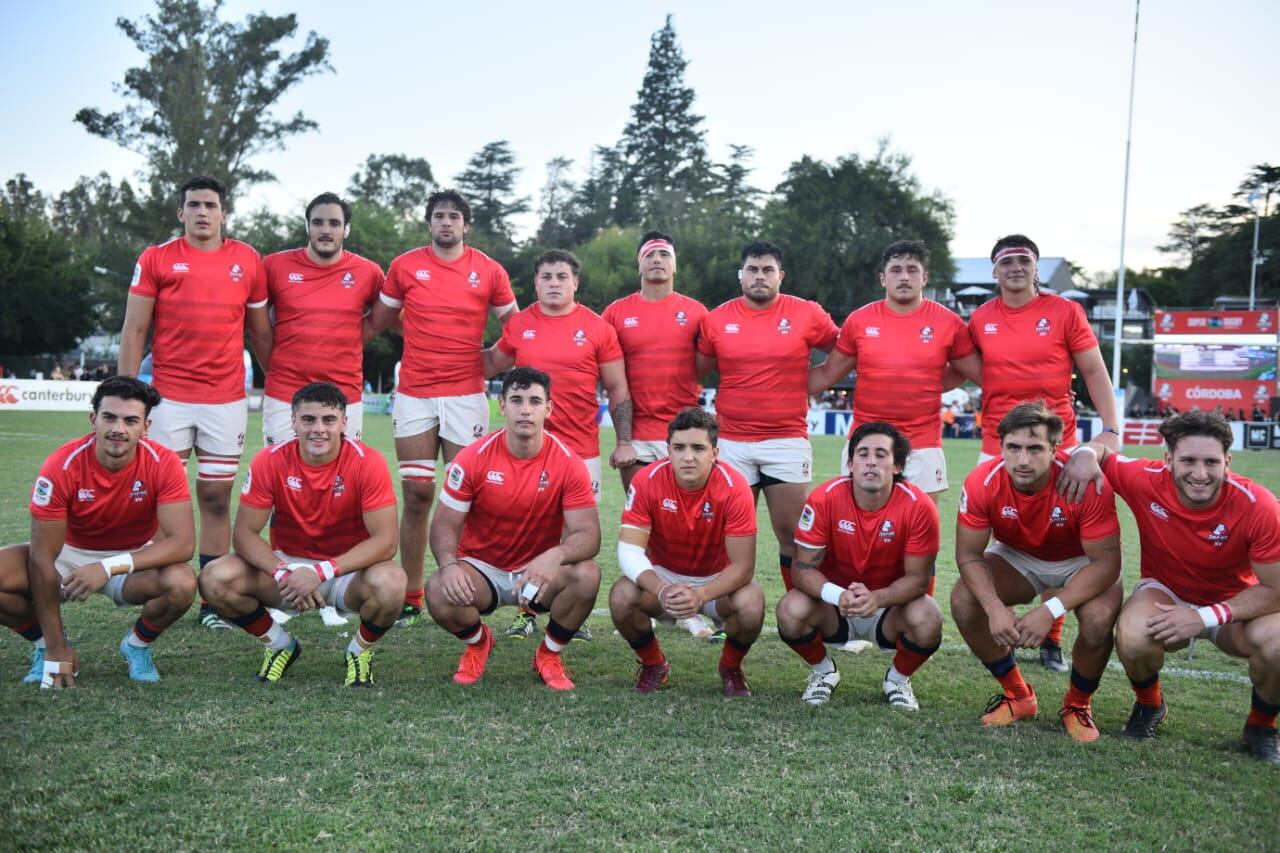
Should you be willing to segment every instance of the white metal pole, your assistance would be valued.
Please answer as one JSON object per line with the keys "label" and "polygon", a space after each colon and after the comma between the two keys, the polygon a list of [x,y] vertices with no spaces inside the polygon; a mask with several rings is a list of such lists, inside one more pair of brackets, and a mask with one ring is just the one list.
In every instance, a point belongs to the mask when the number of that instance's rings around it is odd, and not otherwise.
{"label": "white metal pole", "polygon": [[1132,53],[1128,119],[1126,140],[1122,208],[1119,269],[1117,277],[1112,379],[1113,390],[1115,389],[1120,418],[1124,416],[1121,359],[1124,303],[1125,255],[1127,221],[1127,203],[1129,187],[1130,159],[1138,34],[1140,0],[1135,0],[1135,9],[1134,32]]}
{"label": "white metal pole", "polygon": [[1259,236],[1261,211],[1255,204],[1255,230],[1251,258],[1251,267],[1249,297],[1249,310],[1253,311],[1255,307],[1255,298],[1257,277],[1260,264],[1259,249]]}

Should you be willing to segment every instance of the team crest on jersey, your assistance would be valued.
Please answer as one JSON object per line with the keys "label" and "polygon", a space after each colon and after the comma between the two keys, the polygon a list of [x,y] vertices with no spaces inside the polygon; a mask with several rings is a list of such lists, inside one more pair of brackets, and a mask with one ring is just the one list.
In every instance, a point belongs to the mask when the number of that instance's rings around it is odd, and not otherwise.
{"label": "team crest on jersey", "polygon": [[536,331],[533,329],[525,329],[522,333],[522,340],[534,340],[536,337]]}
{"label": "team crest on jersey", "polygon": [[140,282],[142,274],[142,268],[140,264],[135,264],[135,267],[131,281],[130,287],[136,287]]}
{"label": "team crest on jersey", "polygon": [[726,334],[738,334],[740,330],[739,324],[735,323],[728,323],[724,325],[724,330]]}
{"label": "team crest on jersey", "polygon": [[714,520],[715,514],[712,505],[709,501],[704,501],[703,507],[699,516],[701,520],[710,522]]}
{"label": "team crest on jersey", "polygon": [[1035,327],[1036,333],[1041,336],[1045,336],[1049,334],[1051,330],[1051,324],[1048,318],[1040,317],[1037,321]]}
{"label": "team crest on jersey", "polygon": [[1229,534],[1228,527],[1223,523],[1219,523],[1207,537],[1216,547],[1220,547],[1227,542]]}
{"label": "team crest on jersey", "polygon": [[788,318],[784,317],[780,321],[777,328],[780,334],[789,334],[791,330],[791,324]]}
{"label": "team crest on jersey", "polygon": [[480,278],[476,272],[473,271],[469,273],[467,281],[471,288],[478,288],[480,282]]}
{"label": "team crest on jersey", "polygon": [[345,494],[346,489],[344,480],[341,475],[337,475],[333,483],[332,490],[332,497],[339,497]]}
{"label": "team crest on jersey", "polygon": [[848,519],[840,519],[838,522],[837,527],[840,532],[848,534],[854,534],[856,530],[854,522]]}
{"label": "team crest on jersey", "polygon": [[303,487],[301,480],[298,476],[291,476],[286,477],[286,484],[289,489],[297,491],[301,491]]}
{"label": "team crest on jersey", "polygon": [[355,283],[355,277],[351,272],[347,272],[342,276],[341,283],[345,289],[349,289],[353,287]]}
{"label": "team crest on jersey", "polygon": [[448,471],[447,478],[447,483],[450,488],[457,490],[461,488],[464,478],[464,471],[458,463],[452,463]]}
{"label": "team crest on jersey", "polygon": [[580,347],[585,345],[587,341],[587,337],[583,329],[576,329],[573,336],[575,344]]}
{"label": "team crest on jersey", "polygon": [[539,491],[544,490],[551,487],[551,480],[547,471],[545,469],[540,472],[539,480],[537,487]]}
{"label": "team crest on jersey", "polygon": [[177,262],[172,265],[172,271],[175,273],[184,273],[189,272],[189,265],[185,262]]}
{"label": "team crest on jersey", "polygon": [[998,323],[986,323],[983,330],[985,335],[993,335],[998,333]]}
{"label": "team crest on jersey", "polygon": [[245,477],[242,487],[241,494],[244,495],[248,495],[251,490],[251,481],[252,477],[251,470],[246,470]]}
{"label": "team crest on jersey", "polygon": [[238,282],[242,280],[244,274],[243,267],[238,264],[232,264],[229,271],[229,275],[232,281]]}
{"label": "team crest on jersey", "polygon": [[881,329],[877,326],[867,326],[864,331],[867,337],[879,337],[881,334]]}
{"label": "team crest on jersey", "polygon": [[1001,517],[1005,519],[1017,520],[1019,517],[1017,510],[1011,506],[1004,506],[1001,510]]}
{"label": "team crest on jersey", "polygon": [[624,510],[630,511],[633,508],[635,495],[635,489],[634,484],[628,487],[624,503]]}
{"label": "team crest on jersey", "polygon": [[798,524],[799,529],[807,531],[811,531],[815,520],[815,512],[811,506],[806,503],[802,511]]}
{"label": "team crest on jersey", "polygon": [[292,283],[299,283],[304,282],[305,278],[303,273],[297,272],[292,272],[288,274],[288,281]]}
{"label": "team crest on jersey", "polygon": [[54,485],[52,481],[45,477],[41,476],[36,479],[34,484],[32,496],[32,503],[41,506],[48,506],[52,498],[54,491]]}
{"label": "team crest on jersey", "polygon": [[431,281],[431,276],[430,271],[426,269],[417,269],[414,274],[416,279],[422,281]]}
{"label": "team crest on jersey", "polygon": [[878,535],[881,541],[888,543],[892,541],[896,535],[896,531],[891,520],[885,520],[881,526]]}
{"label": "team crest on jersey", "polygon": [[640,322],[638,317],[631,316],[624,318],[624,327],[628,328],[639,327]]}
{"label": "team crest on jersey", "polygon": [[661,506],[663,510],[674,513],[678,512],[678,505],[676,501],[670,498],[664,498],[661,503]]}
{"label": "team crest on jersey", "polygon": [[934,338],[934,328],[930,325],[925,325],[920,330],[920,340],[924,343],[931,343]]}
{"label": "team crest on jersey", "polygon": [[144,483],[140,480],[135,480],[132,486],[130,494],[131,501],[135,503],[139,503],[146,499],[148,493]]}
{"label": "team crest on jersey", "polygon": [[1055,506],[1051,512],[1050,523],[1052,526],[1061,528],[1067,524],[1067,519],[1060,506]]}
{"label": "team crest on jersey", "polygon": [[674,318],[677,325],[684,326],[688,324],[688,318],[687,313],[681,310],[676,312]]}
{"label": "team crest on jersey", "polygon": [[486,473],[486,481],[496,485],[504,485],[505,480],[503,471],[491,470]]}
{"label": "team crest on jersey", "polygon": [[95,500],[96,496],[93,489],[82,488],[77,491],[77,500],[83,502],[91,502]]}
{"label": "team crest on jersey", "polygon": [[1169,515],[1167,510],[1156,502],[1151,502],[1149,506],[1149,511],[1154,515],[1166,521],[1169,521]]}

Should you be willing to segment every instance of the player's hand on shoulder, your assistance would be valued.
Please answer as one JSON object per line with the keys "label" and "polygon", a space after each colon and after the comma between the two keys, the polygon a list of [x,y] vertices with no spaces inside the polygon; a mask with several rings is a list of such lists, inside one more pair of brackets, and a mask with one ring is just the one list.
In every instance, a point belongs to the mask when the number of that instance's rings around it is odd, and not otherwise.
{"label": "player's hand on shoulder", "polygon": [[66,600],[77,601],[85,601],[106,585],[108,578],[107,571],[102,562],[92,562],[79,567],[62,581]]}
{"label": "player's hand on shoulder", "polygon": [[1072,454],[1058,478],[1057,491],[1070,503],[1076,503],[1083,499],[1088,488],[1093,487],[1098,494],[1102,493],[1105,480],[1095,451],[1091,449],[1083,449]]}
{"label": "player's hand on shoulder", "polygon": [[1187,641],[1199,635],[1204,629],[1204,622],[1196,610],[1188,607],[1160,603],[1156,603],[1159,613],[1149,619],[1147,625],[1148,636],[1166,646]]}

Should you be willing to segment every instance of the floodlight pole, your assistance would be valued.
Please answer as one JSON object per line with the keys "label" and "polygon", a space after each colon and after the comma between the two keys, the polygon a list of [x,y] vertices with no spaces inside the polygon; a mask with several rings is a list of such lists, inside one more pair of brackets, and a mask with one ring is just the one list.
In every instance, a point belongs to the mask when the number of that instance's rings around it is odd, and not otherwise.
{"label": "floodlight pole", "polygon": [[1140,0],[1135,0],[1135,12],[1127,129],[1123,188],[1119,267],[1117,279],[1112,378],[1113,389],[1116,394],[1119,413],[1123,418],[1123,396],[1124,390],[1121,384],[1121,356],[1124,306],[1125,256],[1127,220],[1127,205],[1129,186],[1130,158],[1138,34]]}

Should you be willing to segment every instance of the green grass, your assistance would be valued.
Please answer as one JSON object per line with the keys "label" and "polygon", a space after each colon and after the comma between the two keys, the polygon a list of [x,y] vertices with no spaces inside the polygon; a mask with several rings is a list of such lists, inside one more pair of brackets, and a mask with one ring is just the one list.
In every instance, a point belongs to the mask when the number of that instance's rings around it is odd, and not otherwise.
{"label": "green grass", "polygon": [[[1277,769],[1249,760],[1236,745],[1249,697],[1245,665],[1201,644],[1193,660],[1171,655],[1164,687],[1173,711],[1156,742],[1134,745],[1116,737],[1133,697],[1120,670],[1108,670],[1094,704],[1104,738],[1085,749],[1065,738],[1055,714],[1066,680],[1024,660],[1024,671],[1042,697],[1041,716],[1007,731],[983,731],[976,719],[996,686],[948,623],[943,648],[913,679],[924,710],[915,716],[893,713],[878,691],[888,658],[873,652],[839,658],[844,681],[827,707],[813,710],[798,702],[808,668],[768,631],[746,660],[754,698],[730,702],[719,695],[715,648],[674,629],[660,634],[673,665],[672,684],[652,698],[632,695],[633,657],[603,614],[591,617],[596,642],[573,645],[566,656],[580,689],[569,695],[551,694],[530,673],[531,641],[500,641],[483,682],[463,689],[448,681],[459,652],[457,640],[430,624],[388,634],[376,660],[377,690],[362,693],[341,688],[343,636],[309,616],[289,623],[306,653],[281,684],[267,689],[252,682],[261,647],[241,632],[214,635],[185,618],[156,645],[162,684],[134,686],[114,648],[133,618],[97,598],[68,609],[68,626],[84,663],[76,690],[54,693],[19,684],[29,646],[10,631],[0,636],[0,800],[0,848],[513,848],[850,848],[1275,848],[1280,839]],[[51,450],[86,427],[80,415],[0,414],[0,543],[27,539],[27,494],[39,464]],[[942,605],[956,577],[951,553],[957,485],[976,458],[978,443],[956,441],[946,446],[953,489],[945,497],[939,588]],[[604,588],[618,575],[612,549],[623,492],[608,476],[602,506]],[[770,607],[781,594],[774,543],[762,508],[759,566]],[[1241,452],[1233,467],[1265,483],[1280,483],[1280,454]],[[815,440],[815,483],[835,474],[840,440]],[[366,437],[393,459],[389,418],[368,417]],[[1124,508],[1126,583],[1137,578],[1137,536]],[[249,429],[251,443],[261,442],[256,415]],[[491,621],[504,628],[511,612],[503,609]]]}

